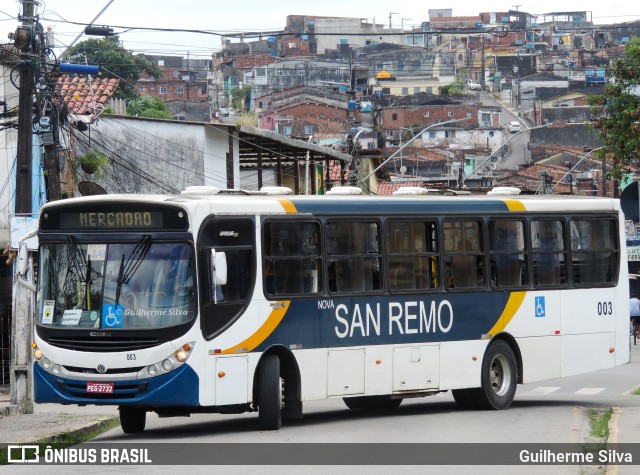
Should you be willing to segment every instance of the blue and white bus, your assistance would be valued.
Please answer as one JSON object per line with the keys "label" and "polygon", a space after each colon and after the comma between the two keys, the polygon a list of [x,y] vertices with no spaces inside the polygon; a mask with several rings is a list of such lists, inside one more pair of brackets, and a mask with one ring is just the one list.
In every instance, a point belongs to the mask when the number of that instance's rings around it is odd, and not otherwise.
{"label": "blue and white bus", "polygon": [[128,433],[144,431],[147,411],[164,416],[257,411],[260,429],[278,429],[284,419],[301,419],[305,401],[342,397],[350,409],[396,408],[404,398],[422,397],[450,390],[461,408],[505,409],[513,401],[517,385],[603,369],[629,363],[629,296],[623,216],[618,200],[601,198],[509,196],[426,196],[401,193],[397,196],[294,196],[267,194],[242,194],[199,186],[175,196],[105,195],[52,202],[41,209],[39,225],[38,303],[35,318],[34,364],[35,400],[39,403],[118,405],[122,429]]}

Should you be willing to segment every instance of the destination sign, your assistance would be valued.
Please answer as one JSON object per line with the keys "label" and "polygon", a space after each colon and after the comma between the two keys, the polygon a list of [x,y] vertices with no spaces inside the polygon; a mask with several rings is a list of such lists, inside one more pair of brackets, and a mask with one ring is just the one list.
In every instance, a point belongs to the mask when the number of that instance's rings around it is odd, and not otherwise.
{"label": "destination sign", "polygon": [[160,229],[163,225],[163,213],[158,211],[111,211],[101,212],[84,211],[80,212],[62,212],[59,216],[59,228],[65,230],[75,229],[76,230],[89,229],[94,230],[105,229]]}

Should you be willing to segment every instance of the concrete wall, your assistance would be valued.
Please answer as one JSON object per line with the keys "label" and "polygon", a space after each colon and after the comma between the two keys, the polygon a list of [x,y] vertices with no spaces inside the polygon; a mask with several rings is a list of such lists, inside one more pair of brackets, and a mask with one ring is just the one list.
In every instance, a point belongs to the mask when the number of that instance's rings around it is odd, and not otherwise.
{"label": "concrete wall", "polygon": [[[227,188],[226,158],[230,147],[229,133],[233,128],[181,122],[106,116],[99,121],[99,126],[92,126],[89,143],[87,133],[75,144],[74,149],[77,156],[84,154],[90,149],[102,152],[112,163],[103,170],[93,175],[87,175],[79,171],[79,180],[84,179],[94,181],[102,186],[110,193],[164,193],[179,192],[188,186],[199,185],[209,185]],[[239,164],[235,176],[239,178]]]}
{"label": "concrete wall", "polygon": [[563,127],[556,127],[554,126],[531,130],[530,143],[540,145],[546,144],[551,145],[562,145],[580,147],[596,147],[600,146],[599,137],[599,132],[585,126],[585,124],[568,124]]}

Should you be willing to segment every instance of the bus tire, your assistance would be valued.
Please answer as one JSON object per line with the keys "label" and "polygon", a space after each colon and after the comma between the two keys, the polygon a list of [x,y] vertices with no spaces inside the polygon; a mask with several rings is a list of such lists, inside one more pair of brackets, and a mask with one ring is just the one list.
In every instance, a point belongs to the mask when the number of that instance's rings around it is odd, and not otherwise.
{"label": "bus tire", "polygon": [[482,382],[482,387],[472,391],[476,393],[475,401],[480,409],[494,409],[499,410],[508,408],[511,404],[515,396],[517,381],[517,363],[513,352],[509,344],[502,340],[498,340],[491,344],[487,350],[483,362],[481,382]]}
{"label": "bus tire", "polygon": [[354,410],[383,411],[390,411],[398,408],[402,402],[402,398],[393,399],[389,397],[381,396],[367,396],[363,397],[354,397],[342,398],[345,404],[349,409]]}
{"label": "bus tire", "polygon": [[134,407],[119,407],[119,412],[120,424],[124,433],[128,434],[139,433],[144,431],[146,423],[146,410]]}
{"label": "bus tire", "polygon": [[457,390],[452,390],[452,394],[455,401],[459,408],[469,410],[477,409],[476,398],[473,392],[475,390],[465,389],[459,389]]}
{"label": "bus tire", "polygon": [[259,425],[262,430],[277,430],[281,427],[282,421],[282,401],[283,395],[280,374],[280,361],[278,357],[272,353],[263,357],[258,370],[258,401]]}

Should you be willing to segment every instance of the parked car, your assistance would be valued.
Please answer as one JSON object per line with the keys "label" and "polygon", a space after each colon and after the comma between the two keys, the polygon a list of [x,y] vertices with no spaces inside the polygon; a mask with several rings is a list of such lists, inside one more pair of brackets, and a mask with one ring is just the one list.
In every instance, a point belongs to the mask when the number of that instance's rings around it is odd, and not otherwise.
{"label": "parked car", "polygon": [[468,81],[468,89],[471,90],[481,90],[481,86],[479,82],[472,81]]}
{"label": "parked car", "polygon": [[522,130],[522,126],[521,126],[520,122],[516,121],[512,121],[508,123],[507,127],[509,131],[509,132],[514,133],[518,132]]}

